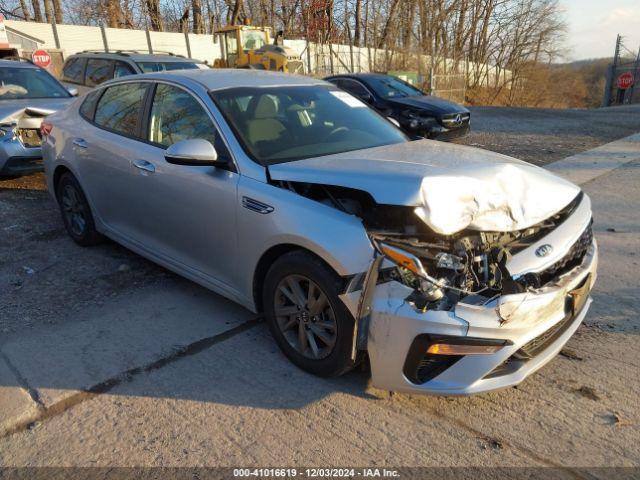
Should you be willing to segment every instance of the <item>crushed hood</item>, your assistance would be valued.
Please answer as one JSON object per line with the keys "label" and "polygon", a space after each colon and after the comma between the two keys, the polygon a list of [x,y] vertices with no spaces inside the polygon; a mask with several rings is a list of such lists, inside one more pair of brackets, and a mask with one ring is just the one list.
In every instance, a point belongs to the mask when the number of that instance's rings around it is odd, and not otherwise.
{"label": "crushed hood", "polygon": [[451,234],[467,228],[480,231],[513,231],[527,228],[548,218],[570,203],[580,191],[578,187],[540,168],[504,155],[475,148],[427,140],[423,140],[272,165],[268,167],[271,178],[277,180],[331,185],[352,188],[368,192],[380,204],[412,206],[419,217],[434,231],[443,234]]}

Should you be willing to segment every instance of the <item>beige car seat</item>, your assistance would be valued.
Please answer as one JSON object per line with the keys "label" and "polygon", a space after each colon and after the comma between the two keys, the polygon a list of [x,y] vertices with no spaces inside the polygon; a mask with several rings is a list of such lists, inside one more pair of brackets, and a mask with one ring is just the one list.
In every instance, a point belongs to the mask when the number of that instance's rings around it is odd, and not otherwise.
{"label": "beige car seat", "polygon": [[250,143],[255,145],[259,142],[266,141],[277,141],[286,131],[285,126],[276,118],[278,111],[278,106],[274,97],[264,93],[257,102],[254,114],[252,119],[248,120],[247,125],[247,136]]}

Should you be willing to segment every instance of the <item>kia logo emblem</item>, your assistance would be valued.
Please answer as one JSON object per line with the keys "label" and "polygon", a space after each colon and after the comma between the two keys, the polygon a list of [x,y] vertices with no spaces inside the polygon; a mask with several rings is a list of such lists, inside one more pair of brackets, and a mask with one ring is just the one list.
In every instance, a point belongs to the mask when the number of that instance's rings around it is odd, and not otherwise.
{"label": "kia logo emblem", "polygon": [[539,257],[544,257],[551,253],[553,251],[553,247],[552,246],[548,244],[544,244],[536,249],[535,254]]}

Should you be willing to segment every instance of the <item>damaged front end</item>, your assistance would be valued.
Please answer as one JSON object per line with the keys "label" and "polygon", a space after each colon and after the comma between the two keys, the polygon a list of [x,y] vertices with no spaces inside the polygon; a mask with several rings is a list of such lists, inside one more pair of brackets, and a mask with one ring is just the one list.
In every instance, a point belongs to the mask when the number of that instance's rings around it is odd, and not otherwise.
{"label": "damaged front end", "polygon": [[52,113],[52,110],[26,107],[13,112],[0,120],[0,175],[19,175],[42,170],[42,156],[41,151],[42,137],[40,128],[44,117]]}
{"label": "damaged front end", "polygon": [[566,205],[544,220],[525,228],[508,231],[487,231],[465,228],[450,234],[437,233],[422,219],[418,206],[379,205],[368,193],[356,189],[299,182],[276,181],[276,185],[359,217],[376,251],[368,272],[353,276],[342,298],[356,318],[353,354],[367,350],[371,364],[373,385],[390,390],[445,394],[470,394],[516,384],[551,359],[582,321],[589,304],[589,293],[596,276],[597,252],[591,229],[590,200],[581,192]]}

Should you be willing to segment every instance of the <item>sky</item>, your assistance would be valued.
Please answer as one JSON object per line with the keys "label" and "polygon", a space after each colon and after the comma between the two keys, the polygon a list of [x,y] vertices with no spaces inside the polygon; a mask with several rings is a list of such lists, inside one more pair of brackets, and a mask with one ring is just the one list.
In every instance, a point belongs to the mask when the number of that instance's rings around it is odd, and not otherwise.
{"label": "sky", "polygon": [[568,55],[567,60],[576,60],[605,57],[612,57],[614,52],[616,36],[619,33],[623,35],[625,45],[636,54],[640,45],[640,0],[560,0],[560,5],[565,11],[565,18],[568,25],[567,39]]}

